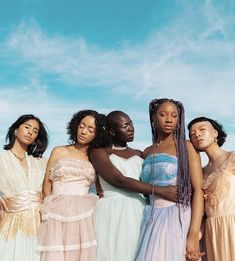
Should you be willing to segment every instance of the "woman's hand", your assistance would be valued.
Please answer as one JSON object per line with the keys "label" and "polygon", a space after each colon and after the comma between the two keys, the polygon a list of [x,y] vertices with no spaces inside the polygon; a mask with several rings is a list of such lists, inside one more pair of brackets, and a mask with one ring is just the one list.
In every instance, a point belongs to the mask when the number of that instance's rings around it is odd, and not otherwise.
{"label": "woman's hand", "polygon": [[155,192],[154,194],[162,197],[167,200],[174,202],[178,202],[178,187],[176,186],[163,186],[165,187],[161,186],[161,187],[159,186],[155,186],[155,188],[157,187],[157,189],[155,189]]}
{"label": "woman's hand", "polygon": [[199,245],[199,236],[197,235],[189,235],[187,239],[186,248],[186,256],[187,260],[189,260],[196,261],[200,259],[200,257],[204,255],[205,254],[204,252],[200,252]]}

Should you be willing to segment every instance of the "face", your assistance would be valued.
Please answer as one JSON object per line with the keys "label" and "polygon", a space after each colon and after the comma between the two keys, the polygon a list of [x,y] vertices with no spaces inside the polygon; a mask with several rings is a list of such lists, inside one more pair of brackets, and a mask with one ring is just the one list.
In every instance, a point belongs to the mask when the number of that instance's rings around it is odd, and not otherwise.
{"label": "face", "polygon": [[19,126],[19,128],[15,130],[16,138],[17,141],[21,143],[26,145],[30,145],[34,142],[38,135],[39,131],[39,124],[36,120],[32,119],[30,119]]}
{"label": "face", "polygon": [[77,133],[77,141],[78,143],[83,145],[87,145],[94,140],[96,134],[96,130],[95,119],[93,116],[87,116],[83,118],[78,126]]}
{"label": "face", "polygon": [[199,150],[203,150],[215,142],[215,139],[218,135],[217,131],[214,129],[210,122],[206,121],[202,121],[204,122],[199,122],[192,125],[189,132],[190,139],[194,146]]}
{"label": "face", "polygon": [[125,142],[129,142],[133,141],[134,137],[134,128],[133,123],[129,117],[129,116],[124,114],[120,114],[115,120],[115,126],[113,127],[113,131],[112,133],[117,141],[118,140]]}
{"label": "face", "polygon": [[159,108],[157,112],[153,115],[155,124],[156,124],[157,132],[159,132],[165,134],[170,134],[173,132],[176,127],[178,120],[178,112],[176,106],[171,102],[164,102]]}

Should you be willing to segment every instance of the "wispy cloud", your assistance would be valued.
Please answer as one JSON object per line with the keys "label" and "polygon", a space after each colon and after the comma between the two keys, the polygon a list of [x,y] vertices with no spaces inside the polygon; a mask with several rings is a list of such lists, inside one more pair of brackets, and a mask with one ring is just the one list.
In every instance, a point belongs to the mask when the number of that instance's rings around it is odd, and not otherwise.
{"label": "wispy cloud", "polygon": [[[26,87],[22,85],[18,86],[19,90],[6,86],[2,86],[1,94],[0,105],[2,111],[9,116],[9,110],[13,117],[16,113],[22,113],[29,109],[36,112],[40,111],[40,115],[50,122],[54,122],[51,127],[55,131],[64,128],[52,119],[56,112],[66,116],[79,109],[77,105],[57,99],[49,93],[54,86],[44,82],[42,78],[46,76],[53,77],[53,81],[63,83],[71,88],[92,87],[99,89],[105,89],[117,99],[112,101],[115,106],[120,102],[120,97],[126,101],[129,99],[142,105],[154,97],[170,97],[181,100],[185,105],[187,113],[187,121],[193,117],[204,114],[224,121],[232,126],[234,113],[235,51],[235,41],[233,37],[235,22],[233,17],[235,5],[225,11],[219,4],[215,5],[213,1],[195,1],[195,12],[191,10],[192,6],[186,0],[182,0],[178,3],[185,7],[181,13],[165,27],[163,26],[154,31],[142,42],[134,44],[127,41],[115,49],[106,49],[88,42],[83,37],[71,37],[58,34],[53,34],[43,30],[36,21],[29,23],[23,22],[9,33],[5,41],[0,43],[2,51],[1,56],[13,66],[17,66],[27,82]],[[141,112],[137,119],[148,129],[148,117]],[[24,101],[23,105],[12,105],[18,98]],[[80,108],[91,105],[80,103]],[[105,111],[110,108],[101,108]],[[15,99],[7,98],[15,96]],[[141,129],[141,124],[137,127]]]}

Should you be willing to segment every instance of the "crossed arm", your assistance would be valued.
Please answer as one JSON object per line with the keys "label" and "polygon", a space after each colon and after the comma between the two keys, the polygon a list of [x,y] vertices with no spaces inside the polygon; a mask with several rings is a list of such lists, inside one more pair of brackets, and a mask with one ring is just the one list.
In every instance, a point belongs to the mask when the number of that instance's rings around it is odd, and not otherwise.
{"label": "crossed arm", "polygon": [[166,187],[154,186],[151,184],[145,183],[123,175],[118,169],[114,166],[109,158],[109,154],[105,148],[97,148],[92,151],[90,157],[91,155],[91,160],[92,164],[96,171],[105,181],[114,186],[118,188],[131,191],[137,193],[141,193],[145,195],[151,194],[152,192],[156,195],[160,196],[168,200],[176,202],[178,195],[176,186],[168,186]]}

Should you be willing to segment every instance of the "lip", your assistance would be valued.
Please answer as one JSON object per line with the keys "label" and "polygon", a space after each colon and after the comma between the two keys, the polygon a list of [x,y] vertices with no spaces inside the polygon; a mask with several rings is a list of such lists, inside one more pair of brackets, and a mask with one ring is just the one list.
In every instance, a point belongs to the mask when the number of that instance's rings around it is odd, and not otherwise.
{"label": "lip", "polygon": [[24,136],[25,139],[29,141],[32,139],[30,136]]}
{"label": "lip", "polygon": [[81,140],[85,140],[85,136],[80,136],[79,134],[78,139]]}
{"label": "lip", "polygon": [[170,125],[164,125],[164,129],[168,130],[172,130],[173,127]]}

